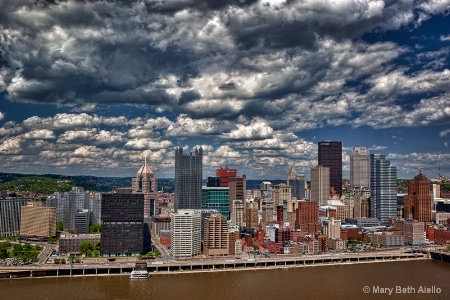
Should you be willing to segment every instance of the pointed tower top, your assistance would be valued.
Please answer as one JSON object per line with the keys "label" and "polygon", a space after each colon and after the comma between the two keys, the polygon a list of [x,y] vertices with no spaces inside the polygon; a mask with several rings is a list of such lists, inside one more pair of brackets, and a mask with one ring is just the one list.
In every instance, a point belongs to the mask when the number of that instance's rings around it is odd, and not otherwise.
{"label": "pointed tower top", "polygon": [[139,170],[137,173],[137,177],[138,176],[142,175],[147,174],[145,175],[149,174],[153,174],[153,172],[147,164],[146,154],[144,157],[144,164]]}
{"label": "pointed tower top", "polygon": [[296,179],[297,175],[297,171],[294,168],[294,166],[292,166],[288,174],[288,179]]}

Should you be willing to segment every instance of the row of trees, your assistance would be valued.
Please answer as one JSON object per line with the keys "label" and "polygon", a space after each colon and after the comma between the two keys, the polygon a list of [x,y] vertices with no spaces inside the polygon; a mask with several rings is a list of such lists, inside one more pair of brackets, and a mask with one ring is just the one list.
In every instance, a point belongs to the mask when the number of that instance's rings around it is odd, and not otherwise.
{"label": "row of trees", "polygon": [[143,259],[153,259],[161,255],[160,251],[157,249],[153,250],[155,251],[149,251],[149,252],[145,254],[140,256]]}

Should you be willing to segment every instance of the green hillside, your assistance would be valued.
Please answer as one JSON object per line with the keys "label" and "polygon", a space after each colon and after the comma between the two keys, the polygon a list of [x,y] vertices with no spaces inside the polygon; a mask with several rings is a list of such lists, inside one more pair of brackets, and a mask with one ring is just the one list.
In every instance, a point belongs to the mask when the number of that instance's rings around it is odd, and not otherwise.
{"label": "green hillside", "polygon": [[21,178],[10,181],[0,184],[0,190],[17,190],[23,192],[29,191],[34,192],[41,194],[51,194],[55,192],[65,192],[70,191],[74,184],[70,182],[67,182],[60,180],[48,177],[38,176],[27,176]]}

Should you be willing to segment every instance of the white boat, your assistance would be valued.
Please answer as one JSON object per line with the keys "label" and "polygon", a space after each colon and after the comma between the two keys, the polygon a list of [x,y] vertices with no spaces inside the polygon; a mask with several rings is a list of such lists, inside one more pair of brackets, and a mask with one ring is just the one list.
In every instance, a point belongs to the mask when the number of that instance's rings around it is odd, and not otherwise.
{"label": "white boat", "polygon": [[133,279],[144,279],[149,278],[149,272],[147,271],[142,270],[142,271],[135,270],[130,273],[130,278]]}

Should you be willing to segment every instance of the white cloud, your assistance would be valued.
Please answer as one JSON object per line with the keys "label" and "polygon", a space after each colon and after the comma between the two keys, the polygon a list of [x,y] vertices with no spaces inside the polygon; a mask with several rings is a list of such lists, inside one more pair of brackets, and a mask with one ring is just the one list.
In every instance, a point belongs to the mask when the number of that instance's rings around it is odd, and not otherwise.
{"label": "white cloud", "polygon": [[273,129],[269,126],[265,120],[260,119],[256,119],[246,125],[242,124],[237,124],[237,129],[233,130],[229,133],[225,133],[224,135],[226,138],[238,140],[242,140],[249,139],[247,140],[260,139],[266,139],[272,137],[273,133]]}
{"label": "white cloud", "polygon": [[450,35],[445,35],[447,36],[441,35],[440,38],[441,41],[450,41]]}
{"label": "white cloud", "polygon": [[442,130],[439,134],[440,137],[444,137],[448,134],[450,133],[450,128],[448,129],[447,129],[443,131]]}
{"label": "white cloud", "polygon": [[53,132],[53,131],[45,129],[39,129],[41,130],[36,130],[25,133],[23,136],[24,139],[47,140],[45,139],[54,139],[56,138]]}
{"label": "white cloud", "polygon": [[148,149],[153,150],[166,149],[170,147],[172,147],[172,142],[168,140],[164,140],[160,141],[156,140],[151,140],[147,138],[140,138],[136,139],[130,140],[123,146],[126,148],[136,150],[143,150]]}
{"label": "white cloud", "polygon": [[4,113],[0,112],[0,121],[4,119],[5,115]]}

